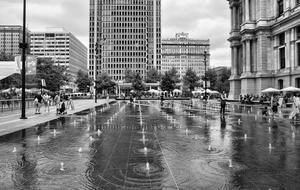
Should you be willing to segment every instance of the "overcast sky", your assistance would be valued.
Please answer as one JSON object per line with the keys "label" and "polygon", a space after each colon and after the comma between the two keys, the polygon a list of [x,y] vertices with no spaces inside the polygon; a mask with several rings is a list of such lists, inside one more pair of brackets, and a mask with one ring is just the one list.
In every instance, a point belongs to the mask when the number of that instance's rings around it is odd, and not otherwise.
{"label": "overcast sky", "polygon": [[[230,53],[229,44],[226,39],[229,37],[230,25],[230,14],[227,0],[162,0],[162,37],[173,37],[178,32],[185,32],[190,33],[190,38],[210,39],[211,45],[211,66],[230,66]],[[48,27],[62,27],[71,32],[83,42],[88,48],[89,24],[89,0],[27,0],[27,23],[30,30],[32,31],[44,29]],[[22,24],[22,0],[0,0],[0,24]]]}

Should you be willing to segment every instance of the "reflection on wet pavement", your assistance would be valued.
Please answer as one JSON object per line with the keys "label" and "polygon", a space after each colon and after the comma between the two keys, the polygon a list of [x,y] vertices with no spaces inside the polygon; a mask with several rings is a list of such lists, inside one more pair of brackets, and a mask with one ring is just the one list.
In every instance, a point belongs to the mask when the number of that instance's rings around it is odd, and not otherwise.
{"label": "reflection on wet pavement", "polygon": [[191,106],[190,101],[168,101],[162,108],[159,101],[141,101],[131,105],[127,102],[117,102],[90,110],[84,111],[69,117],[64,117],[50,122],[8,135],[0,137],[0,184],[3,189],[130,189],[203,189],[207,190],[224,189],[300,189],[300,149],[299,126],[298,122],[291,124],[286,118],[288,114],[284,111],[274,119],[262,117],[259,108],[255,106],[244,106],[228,104],[226,117],[219,117],[219,104],[215,102],[204,103],[195,100]]}

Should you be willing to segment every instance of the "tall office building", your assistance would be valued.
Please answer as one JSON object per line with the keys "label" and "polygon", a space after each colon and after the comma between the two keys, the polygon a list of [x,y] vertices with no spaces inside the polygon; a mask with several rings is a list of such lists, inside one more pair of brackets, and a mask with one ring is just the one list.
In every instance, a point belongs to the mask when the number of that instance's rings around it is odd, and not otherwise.
{"label": "tall office building", "polygon": [[80,69],[84,72],[87,72],[87,49],[84,44],[77,39],[73,34],[67,31],[62,28],[48,28],[47,30],[38,32],[31,32],[31,44],[30,46],[31,50],[31,54],[36,56],[39,58],[51,58],[56,65],[65,66],[67,69],[68,73],[75,77]]}
{"label": "tall office building", "polygon": [[97,75],[102,72],[106,72],[113,80],[117,81],[124,80],[125,70],[128,69],[140,73],[144,78],[148,69],[153,68],[157,69],[159,72],[161,69],[161,0],[90,0],[90,25],[89,56],[89,62],[88,66],[89,72],[89,76],[93,77],[95,71]]}
{"label": "tall office building", "polygon": [[210,62],[210,58],[209,49],[210,45],[209,40],[191,39],[188,33],[177,33],[175,38],[163,39],[162,42],[162,60],[161,69],[162,73],[166,72],[174,67],[177,71],[180,76],[181,80],[185,74],[187,69],[190,68],[200,77],[204,76],[205,70],[205,64],[204,62],[205,56],[204,52],[206,51],[206,65],[208,69]]}
{"label": "tall office building", "polygon": [[[20,55],[22,50],[19,48],[19,44],[22,43],[23,39],[23,27],[18,25],[0,25],[0,53],[4,53],[4,54],[16,56],[16,55]],[[28,30],[26,30],[26,42],[30,44],[30,31]],[[27,52],[28,54],[30,51],[30,49],[28,49]]]}
{"label": "tall office building", "polygon": [[275,87],[281,89],[285,87],[292,86],[300,87],[300,0],[261,0],[257,1],[251,0],[228,0],[230,5],[231,15],[231,30],[229,40],[231,44],[232,56],[232,75],[230,79],[230,98],[237,99],[240,94],[260,94],[262,90],[271,87]]}

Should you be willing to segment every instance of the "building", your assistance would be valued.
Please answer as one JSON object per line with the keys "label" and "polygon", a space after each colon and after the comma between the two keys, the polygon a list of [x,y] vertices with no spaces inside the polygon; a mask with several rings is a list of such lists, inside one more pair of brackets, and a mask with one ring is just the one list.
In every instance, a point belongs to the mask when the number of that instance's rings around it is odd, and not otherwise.
{"label": "building", "polygon": [[31,53],[39,58],[51,58],[56,65],[65,66],[67,69],[68,73],[75,77],[80,69],[84,72],[87,72],[87,49],[85,45],[81,42],[71,33],[67,31],[62,28],[48,28],[46,31],[34,32],[31,33],[31,43],[30,45]]}
{"label": "building", "polygon": [[118,81],[124,80],[125,70],[128,69],[139,73],[145,78],[147,70],[151,68],[156,68],[159,72],[161,69],[161,0],[90,0],[90,24],[89,59],[89,63],[88,67],[89,71],[89,76],[93,77],[95,71],[97,75],[101,72],[106,72],[113,80]]}
{"label": "building", "polygon": [[300,0],[262,0],[258,1],[250,0],[228,0],[230,5],[231,15],[231,30],[229,40],[231,44],[232,56],[232,74],[230,80],[230,98],[237,99],[240,94],[260,94],[261,91],[269,87],[275,87],[281,89],[285,87],[292,86],[300,87],[300,7]]}
{"label": "building", "polygon": [[186,72],[187,68],[192,68],[196,72],[199,77],[204,76],[205,68],[205,52],[207,53],[206,58],[206,63],[207,69],[210,64],[210,60],[209,49],[210,45],[209,40],[191,39],[188,33],[177,33],[175,37],[176,38],[162,39],[162,60],[161,69],[162,73],[163,73],[169,70],[173,67],[177,70],[179,74],[181,79],[182,79]]}
{"label": "building", "polygon": [[[19,44],[22,43],[23,39],[23,27],[18,25],[0,25],[0,53],[3,53],[7,55],[11,55],[14,56],[19,55],[22,53],[22,49],[19,48]],[[26,42],[30,44],[30,31],[26,29]],[[27,52],[28,54],[30,51],[30,49],[28,49]]]}

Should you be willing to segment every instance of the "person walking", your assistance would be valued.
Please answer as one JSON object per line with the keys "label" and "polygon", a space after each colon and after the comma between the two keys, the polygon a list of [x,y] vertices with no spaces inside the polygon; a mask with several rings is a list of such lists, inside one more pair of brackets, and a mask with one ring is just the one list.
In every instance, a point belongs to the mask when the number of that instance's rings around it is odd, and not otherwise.
{"label": "person walking", "polygon": [[46,92],[43,96],[44,103],[45,107],[45,113],[46,111],[50,112],[50,100],[51,98]]}

